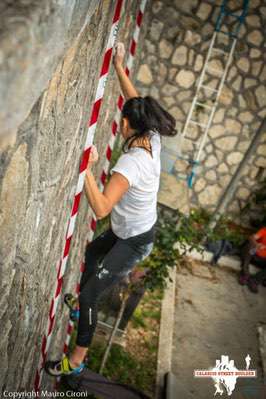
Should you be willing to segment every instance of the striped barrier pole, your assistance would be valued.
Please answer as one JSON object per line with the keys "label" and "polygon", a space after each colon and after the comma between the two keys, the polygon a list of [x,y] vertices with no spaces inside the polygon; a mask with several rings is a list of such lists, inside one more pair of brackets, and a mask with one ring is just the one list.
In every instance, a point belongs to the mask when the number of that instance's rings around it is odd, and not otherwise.
{"label": "striped barrier pole", "polygon": [[[115,141],[120,120],[121,111],[123,106],[124,100],[120,93],[117,103],[117,108],[114,119],[112,123],[111,134],[105,153],[105,162],[101,174],[99,186],[100,190],[103,191],[105,182],[107,177],[112,154]],[[132,39],[130,45],[129,51],[129,55],[126,66],[125,71],[128,76],[129,76],[132,68],[136,52],[140,31],[141,24],[143,19],[145,8],[147,0],[141,0],[138,12],[137,11],[136,24],[134,30]],[[64,345],[63,352],[66,354],[68,351],[72,332],[74,327],[74,323],[69,319],[66,338]],[[96,229],[97,221],[93,215],[89,223],[89,227],[87,239],[87,244],[92,241]],[[78,281],[75,290],[76,294],[78,295],[80,291],[80,285]],[[84,272],[84,259],[80,266],[80,273]]]}
{"label": "striped barrier pole", "polygon": [[123,0],[116,0],[115,9],[110,32],[104,56],[94,102],[88,124],[88,129],[85,146],[83,152],[79,169],[79,176],[72,207],[68,223],[65,242],[64,246],[63,255],[59,261],[57,268],[57,279],[56,286],[49,310],[48,325],[47,324],[46,334],[42,337],[41,353],[35,377],[34,385],[35,391],[39,391],[43,373],[43,368],[46,358],[51,340],[55,317],[62,290],[63,279],[69,254],[71,242],[74,230],[85,179],[85,176],[91,149],[92,146],[104,93],[105,85],[108,75],[114,45],[118,29],[118,24],[120,19]]}

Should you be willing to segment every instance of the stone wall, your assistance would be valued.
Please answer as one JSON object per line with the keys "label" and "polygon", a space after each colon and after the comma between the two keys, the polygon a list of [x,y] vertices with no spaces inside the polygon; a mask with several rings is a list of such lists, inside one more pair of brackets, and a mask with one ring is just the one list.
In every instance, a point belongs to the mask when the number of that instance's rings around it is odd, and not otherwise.
{"label": "stone wall", "polygon": [[[264,0],[251,0],[246,22],[241,29],[229,73],[214,118],[202,156],[202,162],[193,189],[188,191],[186,183],[178,178],[180,170],[180,161],[175,162],[175,166],[171,173],[163,172],[159,199],[163,204],[186,211],[189,203],[193,206],[199,206],[209,210],[213,210],[246,150],[255,131],[266,114],[266,91],[265,87],[266,73],[264,43],[264,30],[266,19],[266,5]],[[176,118],[178,129],[182,129],[196,90],[196,84],[201,72],[213,32],[221,1],[201,0],[172,1],[164,0],[150,2],[146,16],[146,30],[142,33],[143,49],[138,74],[138,88],[143,95],[149,94],[160,100],[161,104]],[[266,161],[266,139],[265,135],[256,153],[247,166],[230,207],[230,211],[239,213],[254,189],[265,175]],[[175,152],[179,146],[177,137],[163,140],[165,150],[162,155],[163,165],[171,161],[168,149]],[[219,68],[224,61],[223,56],[217,56],[212,62],[213,67]],[[228,2],[233,9],[242,2],[234,0]],[[216,85],[217,75],[209,78],[208,84]],[[203,114],[201,109],[198,116],[203,119]]]}
{"label": "stone wall", "polygon": [[[79,164],[86,137],[86,125],[94,97],[103,54],[111,26],[115,2],[111,0],[64,0],[60,1],[50,0],[43,2],[33,0],[3,1],[0,6],[1,21],[0,40],[0,114],[1,128],[0,151],[0,229],[1,243],[0,247],[1,297],[0,301],[1,339],[0,343],[1,365],[0,390],[31,390],[40,353],[41,340],[47,324],[48,312],[56,281],[56,265],[62,253],[67,222],[77,181]],[[83,194],[62,293],[73,291],[77,281],[87,232],[88,209],[86,198]],[[118,90],[117,80],[111,67],[111,75],[108,81],[96,136],[99,153],[103,154],[108,141]],[[49,357],[57,358],[61,355],[66,329],[67,311],[61,302],[58,309]],[[137,0],[126,0],[118,38],[128,45],[136,13]],[[102,158],[94,170],[98,178],[104,160]],[[44,376],[43,388],[48,388],[53,380]]]}

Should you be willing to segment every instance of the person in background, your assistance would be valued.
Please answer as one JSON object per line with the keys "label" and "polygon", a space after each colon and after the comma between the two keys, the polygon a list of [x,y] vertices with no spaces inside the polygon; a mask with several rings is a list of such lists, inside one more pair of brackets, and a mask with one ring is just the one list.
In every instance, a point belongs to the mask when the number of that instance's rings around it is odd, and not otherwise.
{"label": "person in background", "polygon": [[[243,249],[241,256],[242,261],[241,266],[241,270],[239,278],[239,283],[242,285],[247,285],[251,292],[258,293],[258,285],[262,284],[266,286],[266,227],[262,227],[257,233],[251,236],[246,244]],[[249,264],[251,263],[263,269],[251,276],[249,272]]]}

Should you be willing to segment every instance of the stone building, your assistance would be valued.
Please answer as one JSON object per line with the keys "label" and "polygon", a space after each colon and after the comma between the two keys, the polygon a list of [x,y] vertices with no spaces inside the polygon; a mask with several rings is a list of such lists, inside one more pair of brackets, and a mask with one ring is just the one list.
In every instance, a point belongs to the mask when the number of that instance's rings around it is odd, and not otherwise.
{"label": "stone building", "polygon": [[[202,162],[192,189],[188,191],[186,182],[179,179],[178,160],[172,173],[162,172],[160,202],[176,209],[187,211],[188,203],[192,206],[199,206],[212,211],[215,207],[237,166],[241,160],[255,131],[257,130],[266,114],[266,92],[265,37],[266,5],[264,0],[251,0],[245,22],[240,31],[232,63],[220,99],[202,156]],[[143,95],[151,95],[160,100],[161,104],[176,118],[178,129],[182,129],[196,90],[196,85],[202,69],[222,1],[203,0],[171,1],[156,0],[149,3],[145,18],[145,30],[142,34],[143,43],[140,66],[138,70],[138,88]],[[265,177],[266,159],[266,139],[265,134],[256,152],[246,167],[230,207],[230,211],[238,214],[249,198],[252,192]],[[177,150],[179,144],[177,137],[164,140],[165,150],[162,155],[162,160],[170,161],[167,149]],[[242,0],[229,0],[228,5],[236,10],[242,7]],[[213,61],[213,66],[219,69],[221,60],[218,56]]]}
{"label": "stone building", "polygon": [[[31,390],[40,354],[41,340],[47,325],[49,308],[55,287],[57,262],[62,254],[66,229],[77,181],[80,158],[84,147],[87,130],[87,123],[93,102],[102,60],[110,30],[115,3],[111,0],[98,1],[90,0],[37,1],[33,0],[1,1],[0,10],[1,20],[0,43],[0,119],[1,129],[0,152],[1,156],[0,183],[0,234],[1,306],[0,310],[1,330],[0,350],[1,360],[0,391]],[[64,281],[63,292],[73,291],[76,285],[88,227],[88,205],[83,194],[72,244],[72,248]],[[110,134],[119,87],[111,66],[95,140],[100,154],[104,153]],[[125,0],[117,38],[128,46],[135,19],[138,4],[137,0]],[[66,329],[67,311],[60,301],[49,356],[57,358],[62,352]],[[98,177],[104,161],[102,157],[94,172]],[[42,386],[47,388],[52,380],[45,377]]]}

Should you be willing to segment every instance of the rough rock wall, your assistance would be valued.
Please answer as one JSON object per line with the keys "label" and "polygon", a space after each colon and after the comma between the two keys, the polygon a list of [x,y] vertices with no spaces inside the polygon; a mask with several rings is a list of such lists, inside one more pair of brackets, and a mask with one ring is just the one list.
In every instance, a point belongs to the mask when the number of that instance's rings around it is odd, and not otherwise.
{"label": "rough rock wall", "polygon": [[[46,328],[50,303],[56,280],[56,265],[62,253],[67,222],[77,181],[79,163],[86,136],[86,125],[94,97],[103,54],[110,30],[115,3],[111,0],[49,0],[45,2],[20,0],[16,1],[4,1],[0,6],[1,22],[0,39],[0,114],[1,128],[0,151],[1,156],[0,185],[0,258],[1,286],[0,311],[1,329],[0,352],[1,361],[0,390],[32,389],[40,350],[41,339]],[[73,291],[77,281],[87,232],[88,209],[85,195],[83,195],[62,292]],[[100,154],[103,154],[110,134],[110,123],[114,115],[115,103],[118,93],[118,83],[111,68],[95,140]],[[61,303],[58,309],[49,357],[57,358],[62,352],[66,326],[67,311]],[[137,0],[126,0],[118,37],[128,45],[136,14]],[[98,177],[104,160],[102,158],[94,171]],[[50,386],[52,380],[44,377],[43,388]]]}
{"label": "rough rock wall", "polygon": [[[241,29],[232,64],[216,112],[206,145],[202,155],[202,168],[198,170],[198,175],[191,193],[191,205],[198,206],[213,210],[248,146],[252,136],[260,124],[261,119],[266,116],[266,90],[265,86],[266,74],[264,43],[265,38],[266,6],[264,0],[251,0],[246,22]],[[201,0],[172,1],[164,0],[150,2],[146,15],[146,30],[142,33],[143,49],[138,72],[138,86],[142,94],[149,94],[160,100],[176,119],[178,128],[182,129],[196,90],[196,82],[200,75],[213,32],[221,1]],[[266,137],[264,136],[255,156],[251,159],[243,175],[230,210],[238,213],[245,203],[260,179],[265,176],[266,160]],[[188,194],[185,182],[177,178],[180,168],[180,162],[176,162],[172,173],[162,173],[160,201],[175,209],[187,210]],[[179,146],[177,138],[164,140],[164,147],[174,150]],[[220,68],[225,56],[216,54],[211,67]],[[209,77],[207,84],[216,86],[217,76]],[[227,3],[233,7],[241,4],[243,0],[232,0]],[[161,160],[171,161],[169,155],[165,150]],[[199,110],[199,121],[203,122],[202,110]]]}

